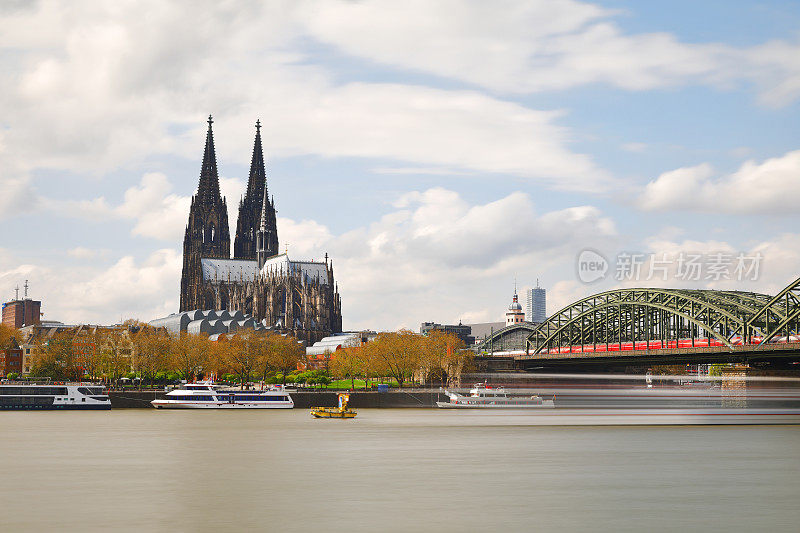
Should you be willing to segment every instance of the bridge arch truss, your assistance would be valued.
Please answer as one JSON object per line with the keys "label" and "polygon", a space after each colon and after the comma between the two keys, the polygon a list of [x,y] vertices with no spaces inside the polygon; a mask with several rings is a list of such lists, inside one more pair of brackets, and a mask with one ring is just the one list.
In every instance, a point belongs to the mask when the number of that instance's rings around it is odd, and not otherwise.
{"label": "bridge arch truss", "polygon": [[800,278],[773,297],[759,293],[732,291],[645,288],[630,288],[607,291],[576,301],[557,312],[531,332],[526,341],[526,352],[530,355],[576,347],[597,351],[598,347],[614,345],[620,348],[626,343],[642,343],[646,346],[668,346],[670,341],[691,340],[691,346],[710,345],[713,339],[730,348],[743,343],[765,345],[780,336],[788,337],[797,333],[800,325]]}

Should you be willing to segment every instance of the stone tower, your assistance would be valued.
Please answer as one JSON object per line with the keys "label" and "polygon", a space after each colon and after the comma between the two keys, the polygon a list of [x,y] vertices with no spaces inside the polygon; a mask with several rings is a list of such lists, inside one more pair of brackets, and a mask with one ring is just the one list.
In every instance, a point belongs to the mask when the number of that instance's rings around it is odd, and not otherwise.
{"label": "stone tower", "polygon": [[188,222],[185,231],[183,251],[183,266],[181,282],[181,292],[180,311],[207,308],[206,304],[203,300],[201,258],[230,258],[230,240],[226,201],[221,197],[212,129],[213,118],[209,115],[205,149],[197,193],[192,198]]}
{"label": "stone tower", "polygon": [[262,211],[262,198],[267,190],[265,169],[260,132],[260,121],[256,121],[256,132],[246,194],[239,204],[237,227],[234,245],[234,259],[255,260],[257,255],[256,242],[256,235],[259,229]]}

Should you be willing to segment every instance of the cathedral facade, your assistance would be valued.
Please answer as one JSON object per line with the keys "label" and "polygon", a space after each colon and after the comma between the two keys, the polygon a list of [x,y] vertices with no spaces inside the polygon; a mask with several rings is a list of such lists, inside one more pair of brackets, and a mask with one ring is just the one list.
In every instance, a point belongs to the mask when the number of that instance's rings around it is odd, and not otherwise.
{"label": "cathedral facade", "polygon": [[256,133],[246,193],[240,202],[232,259],[226,200],[221,196],[212,128],[213,120],[209,117],[205,148],[197,193],[192,198],[184,239],[180,302],[180,311],[205,310],[220,310],[239,311],[254,316],[265,328],[281,333],[288,333],[309,344],[342,330],[341,304],[331,262],[326,255],[324,262],[291,260],[287,253],[279,253],[279,248],[274,197],[269,197],[260,132],[260,123],[256,122]]}

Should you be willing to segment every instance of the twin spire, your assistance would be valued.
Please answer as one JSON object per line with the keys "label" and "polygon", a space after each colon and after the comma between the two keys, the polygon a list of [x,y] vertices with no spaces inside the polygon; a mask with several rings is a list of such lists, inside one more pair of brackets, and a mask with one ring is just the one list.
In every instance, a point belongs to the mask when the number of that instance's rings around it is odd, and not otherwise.
{"label": "twin spire", "polygon": [[[261,124],[259,119],[255,124],[256,132],[246,192],[239,204],[239,210],[233,249],[233,259],[259,260],[278,254],[278,242],[274,201],[270,201],[267,184],[265,165],[260,132]],[[212,128],[213,118],[208,116],[208,129],[199,185],[196,199],[199,204],[207,207],[227,205],[221,196]],[[225,220],[225,231],[227,234],[227,220]]]}
{"label": "twin spire", "polygon": [[[219,180],[212,127],[213,118],[210,114],[207,121],[208,127],[198,190],[198,195],[206,199],[221,199]],[[267,194],[266,176],[260,131],[261,127],[260,120],[256,121],[256,133],[245,200],[249,199],[260,204],[262,193]]]}

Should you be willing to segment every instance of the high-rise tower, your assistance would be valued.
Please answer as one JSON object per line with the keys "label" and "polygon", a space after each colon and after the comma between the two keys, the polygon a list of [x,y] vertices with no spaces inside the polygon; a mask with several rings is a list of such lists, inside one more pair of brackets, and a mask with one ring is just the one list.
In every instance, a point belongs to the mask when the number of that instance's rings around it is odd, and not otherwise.
{"label": "high-rise tower", "polygon": [[539,281],[537,278],[537,283],[535,288],[532,288],[527,291],[526,320],[535,323],[543,323],[546,319],[546,289],[539,287]]}
{"label": "high-rise tower", "polygon": [[181,294],[180,311],[204,308],[201,291],[195,282],[202,277],[200,258],[230,258],[230,240],[226,200],[221,197],[212,129],[213,119],[209,115],[205,149],[197,193],[192,197],[188,223],[186,227],[183,248],[183,266],[181,284]]}

